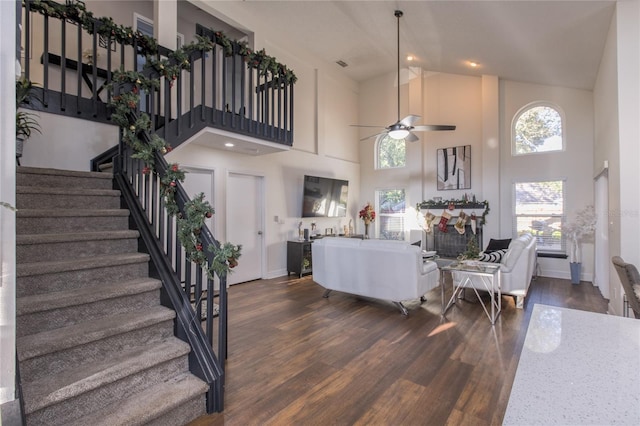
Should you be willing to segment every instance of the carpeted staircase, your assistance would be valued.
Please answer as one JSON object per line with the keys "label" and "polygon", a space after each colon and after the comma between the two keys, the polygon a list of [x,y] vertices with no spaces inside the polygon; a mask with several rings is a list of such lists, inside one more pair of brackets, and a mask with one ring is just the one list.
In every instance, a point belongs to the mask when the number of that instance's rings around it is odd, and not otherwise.
{"label": "carpeted staircase", "polygon": [[185,424],[205,413],[205,393],[209,386],[188,371],[189,345],[173,336],[175,311],[160,305],[160,282],[148,277],[148,255],[137,252],[137,231],[128,230],[128,211],[120,208],[119,192],[112,189],[111,174],[18,167],[17,173],[16,203],[17,207],[17,347],[27,425],[134,425],[143,424],[176,425]]}

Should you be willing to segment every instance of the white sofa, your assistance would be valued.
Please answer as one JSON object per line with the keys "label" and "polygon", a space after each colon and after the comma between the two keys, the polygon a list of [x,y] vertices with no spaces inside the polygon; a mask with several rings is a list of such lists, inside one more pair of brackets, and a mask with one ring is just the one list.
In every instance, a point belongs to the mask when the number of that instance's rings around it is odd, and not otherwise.
{"label": "white sofa", "polygon": [[439,285],[439,275],[437,264],[431,261],[423,261],[421,248],[404,241],[376,240],[333,237],[327,237],[313,241],[312,250],[313,280],[326,289],[325,298],[333,290],[374,298],[393,301],[405,315],[409,314],[402,301],[420,298],[424,302],[424,295]]}
{"label": "white sofa", "polygon": [[[532,279],[535,273],[537,252],[536,241],[532,234],[526,233],[511,241],[500,262],[501,268],[501,293],[504,295],[510,295],[515,297],[516,301],[516,307],[523,308],[526,295]],[[477,277],[471,276],[471,286],[484,290],[486,289]],[[454,283],[457,285],[464,276],[463,272],[454,272],[453,277]]]}

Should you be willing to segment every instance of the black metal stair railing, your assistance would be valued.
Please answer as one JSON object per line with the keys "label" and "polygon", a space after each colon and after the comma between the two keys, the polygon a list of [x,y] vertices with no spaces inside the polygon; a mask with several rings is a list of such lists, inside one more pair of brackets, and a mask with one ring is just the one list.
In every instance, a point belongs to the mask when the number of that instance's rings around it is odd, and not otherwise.
{"label": "black metal stair railing", "polygon": [[[288,146],[293,145],[294,104],[294,82],[277,71],[249,63],[248,46],[226,39],[223,46],[220,34],[201,25],[196,25],[196,34],[213,42],[213,51],[192,51],[187,59],[189,67],[178,74],[175,80],[162,78],[158,89],[142,94],[141,109],[152,117],[153,130],[175,148],[207,126]],[[108,102],[112,95],[110,87],[115,72],[121,69],[140,70],[146,61],[167,58],[172,51],[159,47],[156,56],[146,58],[140,53],[145,51],[134,36],[128,44],[103,35],[106,22],[93,18],[81,19],[73,13],[66,14],[64,18],[43,13],[43,3],[64,12],[67,6],[51,1],[24,0],[25,18],[22,34],[23,68],[25,76],[38,84],[42,103],[34,108],[53,113],[107,123],[112,122]]]}
{"label": "black metal stair railing", "polygon": [[[118,155],[114,159],[114,177],[117,187],[121,190],[126,206],[131,211],[131,217],[143,240],[141,248],[149,253],[152,260],[151,275],[163,282],[162,303],[174,308],[177,316],[176,327],[177,336],[190,344],[192,348],[190,355],[190,371],[208,383],[210,388],[207,397],[207,412],[218,412],[224,409],[224,374],[227,351],[227,290],[226,275],[218,276],[216,280],[210,278],[205,270],[188,259],[178,239],[176,218],[167,212],[163,195],[161,181],[168,168],[167,163],[162,155],[156,152],[155,159],[155,173],[144,173],[145,164],[142,160],[134,158],[132,149],[120,140]],[[174,197],[179,211],[184,215],[184,206],[190,199],[178,181]],[[219,249],[220,245],[205,225],[201,231],[200,238],[205,248],[212,244]],[[150,137],[144,133],[140,135],[148,144]],[[209,265],[213,260],[213,255],[208,253]]]}

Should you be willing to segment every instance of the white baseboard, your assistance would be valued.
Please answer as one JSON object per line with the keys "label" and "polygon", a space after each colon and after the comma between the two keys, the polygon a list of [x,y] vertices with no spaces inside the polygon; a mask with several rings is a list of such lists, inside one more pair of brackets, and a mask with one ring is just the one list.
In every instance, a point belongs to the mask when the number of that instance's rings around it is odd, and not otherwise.
{"label": "white baseboard", "polygon": [[279,270],[269,271],[266,276],[265,279],[271,279],[280,277],[288,275],[287,274],[287,270],[285,269],[281,269]]}
{"label": "white baseboard", "polygon": [[[571,275],[569,270],[559,270],[540,268],[539,272],[539,276],[544,277],[563,279],[571,280]],[[593,273],[587,273],[583,272],[581,275],[581,281],[593,282]]]}

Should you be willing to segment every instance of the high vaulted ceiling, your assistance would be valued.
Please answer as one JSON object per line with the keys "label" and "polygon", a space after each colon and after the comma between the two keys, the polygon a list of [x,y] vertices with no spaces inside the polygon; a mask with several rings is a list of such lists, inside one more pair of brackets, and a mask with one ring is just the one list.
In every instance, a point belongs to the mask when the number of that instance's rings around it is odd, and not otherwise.
{"label": "high vaulted ceiling", "polygon": [[[396,69],[397,44],[395,9],[405,12],[400,22],[400,36],[401,66],[419,66],[428,71],[473,75],[488,74],[511,80],[569,87],[589,90],[593,88],[616,1],[454,1],[256,1],[235,2],[234,7],[245,13],[259,16],[272,27],[280,30],[288,43],[295,43],[312,55],[333,64],[354,80],[363,81]],[[417,59],[409,65],[404,59],[409,53]],[[342,69],[335,62],[341,60],[349,65]],[[480,65],[474,69],[467,64],[473,60]],[[215,8],[219,0],[208,2]]]}

